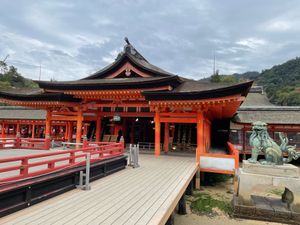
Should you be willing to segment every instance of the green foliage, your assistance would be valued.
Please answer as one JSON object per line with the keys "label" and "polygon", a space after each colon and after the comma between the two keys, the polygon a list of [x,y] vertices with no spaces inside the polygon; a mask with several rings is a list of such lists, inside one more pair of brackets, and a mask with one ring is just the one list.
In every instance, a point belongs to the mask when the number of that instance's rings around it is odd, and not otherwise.
{"label": "green foliage", "polygon": [[202,180],[202,185],[207,186],[214,186],[218,184],[219,183],[228,181],[232,176],[232,175],[225,174],[209,173],[205,173],[205,178],[203,182]]}
{"label": "green foliage", "polygon": [[25,78],[18,73],[17,68],[16,68],[13,66],[8,66],[5,62],[1,61],[0,62],[0,88],[4,89],[13,88],[11,87],[20,88],[34,88],[38,85],[31,80]]}
{"label": "green foliage", "polygon": [[300,58],[296,58],[288,61],[283,64],[274,66],[270,69],[262,71],[261,75],[259,76],[257,81],[259,85],[264,85],[267,95],[271,102],[280,105],[300,105],[300,93],[299,89],[300,85]]}
{"label": "green foliage", "polygon": [[209,214],[213,213],[213,209],[217,208],[229,215],[232,215],[233,210],[230,203],[224,199],[221,200],[219,199],[214,198],[210,195],[206,193],[199,193],[195,195],[194,194],[195,200],[193,200],[191,204],[191,208],[192,212],[200,214],[205,214],[209,213]]}
{"label": "green foliage", "polygon": [[270,69],[264,70],[260,73],[254,71],[248,72],[242,74],[224,75],[218,75],[218,74],[211,76],[211,81],[213,82],[230,83],[241,82],[249,80],[254,80],[255,83],[264,87],[268,97],[272,103],[279,105],[286,106],[300,106],[300,58],[296,58],[283,63],[284,64],[274,66]]}
{"label": "green foliage", "polygon": [[212,75],[210,79],[211,82],[217,83],[221,81],[220,75],[217,73],[213,75]]}

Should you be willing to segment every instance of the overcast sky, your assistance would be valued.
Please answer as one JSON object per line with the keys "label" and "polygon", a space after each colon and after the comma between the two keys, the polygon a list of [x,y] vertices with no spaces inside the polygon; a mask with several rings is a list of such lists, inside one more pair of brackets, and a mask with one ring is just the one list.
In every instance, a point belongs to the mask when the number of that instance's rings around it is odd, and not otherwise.
{"label": "overcast sky", "polygon": [[1,0],[0,15],[0,57],[1,61],[9,53],[7,63],[16,66],[23,75],[29,78],[38,79],[40,63],[42,67],[42,80],[48,80],[52,78],[59,80],[69,80],[80,79],[112,62],[125,44],[123,37],[127,36],[136,49],[151,63],[173,73],[196,79],[211,75],[213,68],[213,56],[215,51],[216,59],[216,65],[222,75],[253,70],[260,71],[300,55],[300,0],[184,0],[180,1],[176,0],[137,0],[133,1],[127,0],[89,1],[64,0],[39,1],[33,0]]}

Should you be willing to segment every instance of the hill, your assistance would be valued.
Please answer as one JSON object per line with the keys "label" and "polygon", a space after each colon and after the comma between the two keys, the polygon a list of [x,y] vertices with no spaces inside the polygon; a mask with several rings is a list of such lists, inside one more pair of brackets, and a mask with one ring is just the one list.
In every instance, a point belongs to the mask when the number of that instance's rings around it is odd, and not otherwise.
{"label": "hill", "polygon": [[255,71],[252,71],[240,74],[237,73],[232,75],[220,75],[216,74],[211,76],[210,80],[213,82],[223,82],[227,83],[229,82],[233,83],[238,82],[249,80],[254,80],[255,84],[263,86],[265,90],[270,101],[275,104],[285,106],[300,106],[300,58],[295,58],[284,63],[280,65],[273,66],[272,68],[264,70],[260,73]]}
{"label": "hill", "polygon": [[268,97],[270,100],[272,102],[279,105],[300,105],[300,58],[296,58],[288,61],[280,65],[273,66],[271,69],[265,70],[261,72],[260,76],[258,76],[257,83],[264,86]]}
{"label": "hill", "polygon": [[17,69],[13,66],[8,66],[5,62],[1,61],[0,62],[0,88],[1,90],[5,89],[6,90],[18,88],[36,88],[37,86],[38,85],[31,80],[26,78],[25,78],[20,74],[18,73]]}

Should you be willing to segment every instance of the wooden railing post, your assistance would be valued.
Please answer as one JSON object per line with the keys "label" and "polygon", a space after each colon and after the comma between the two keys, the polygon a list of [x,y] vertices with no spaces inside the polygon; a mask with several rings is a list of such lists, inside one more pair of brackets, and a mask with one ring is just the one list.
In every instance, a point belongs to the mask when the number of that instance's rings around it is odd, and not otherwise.
{"label": "wooden railing post", "polygon": [[87,148],[89,145],[89,143],[87,139],[87,138],[86,134],[83,138],[83,149]]}
{"label": "wooden railing post", "polygon": [[24,177],[28,176],[29,169],[28,166],[28,158],[24,158],[23,160],[22,158],[20,170],[20,175],[23,175]]}
{"label": "wooden railing post", "polygon": [[15,148],[21,148],[21,141],[20,134],[18,131],[15,141]]}
{"label": "wooden railing post", "polygon": [[50,135],[46,135],[45,139],[44,150],[49,150],[50,148],[51,140],[50,139]]}
{"label": "wooden railing post", "polygon": [[74,164],[75,162],[75,152],[72,151],[71,153],[70,151],[70,155],[69,164]]}
{"label": "wooden railing post", "polygon": [[123,136],[121,136],[120,141],[119,145],[120,143],[120,149],[121,147],[120,152],[120,153],[124,153],[125,144]]}

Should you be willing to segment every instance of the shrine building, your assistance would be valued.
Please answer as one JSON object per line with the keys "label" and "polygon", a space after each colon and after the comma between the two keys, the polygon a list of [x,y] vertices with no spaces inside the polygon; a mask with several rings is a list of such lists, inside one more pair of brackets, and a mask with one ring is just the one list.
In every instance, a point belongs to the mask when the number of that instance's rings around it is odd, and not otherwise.
{"label": "shrine building", "polygon": [[[25,94],[0,92],[0,102],[11,105],[10,110],[14,110],[18,115],[10,114],[2,115],[6,109],[1,110],[0,117],[1,128],[3,138],[9,135],[15,136],[19,133],[24,136],[31,138],[48,138],[79,143],[86,137],[90,140],[101,141],[119,141],[122,137],[125,143],[153,143],[154,153],[157,157],[163,152],[176,151],[181,150],[194,152],[197,162],[200,162],[200,155],[209,157],[215,149],[225,149],[216,155],[221,157],[231,154],[226,150],[229,137],[230,121],[245,99],[252,85],[252,81],[232,85],[192,80],[168,72],[149,63],[127,40],[123,50],[117,57],[113,63],[90,75],[79,80],[71,81],[35,81],[39,86],[39,90]],[[28,114],[29,118],[24,117],[24,112]]]}

